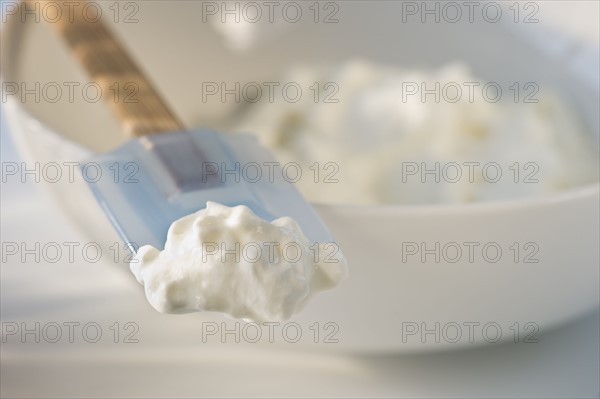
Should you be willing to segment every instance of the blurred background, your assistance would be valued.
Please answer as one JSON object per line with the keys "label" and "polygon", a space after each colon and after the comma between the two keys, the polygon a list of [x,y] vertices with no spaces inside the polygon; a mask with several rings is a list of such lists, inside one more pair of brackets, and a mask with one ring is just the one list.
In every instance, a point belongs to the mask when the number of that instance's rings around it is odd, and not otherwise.
{"label": "blurred background", "polygon": [[[444,212],[446,206],[479,206],[539,200],[544,207],[559,202],[574,210],[558,219],[567,231],[589,232],[571,242],[531,228],[534,242],[555,243],[566,255],[555,265],[542,245],[539,268],[512,264],[504,275],[470,268],[432,271],[397,267],[392,275],[357,271],[343,290],[326,295],[297,320],[305,337],[298,346],[277,335],[276,342],[235,342],[236,333],[207,335],[206,326],[224,328],[220,315],[160,315],[148,306],[127,265],[127,251],[83,188],[68,179],[69,162],[79,162],[92,153],[112,150],[128,139],[106,103],[118,103],[137,96],[136,87],[104,86],[101,94],[52,27],[57,22],[51,2],[2,1],[1,213],[2,253],[0,306],[2,327],[0,390],[5,397],[599,397],[600,356],[597,269],[597,212],[585,213],[598,204],[599,3],[595,1],[537,1],[459,2],[321,1],[317,2],[75,1],[74,10],[93,22],[100,18],[120,40],[188,129],[206,127],[225,132],[256,134],[281,162],[297,162],[306,173],[317,162],[322,174],[334,172],[335,185],[320,179],[304,179],[298,187],[316,207],[362,269],[394,265],[395,247],[377,254],[365,252],[386,239],[358,222],[362,213],[392,210],[381,219],[392,218],[415,207],[417,215]],[[456,345],[443,333],[406,335],[405,322],[425,329],[456,322],[496,323],[504,337],[493,343],[482,335]],[[495,164],[508,178],[491,184],[484,173],[475,182],[427,179],[426,168],[474,161]],[[314,337],[314,323],[340,323],[339,342],[328,344]],[[479,232],[507,247],[524,235],[509,231],[503,238],[489,226],[471,229],[466,218],[463,231]],[[57,183],[44,174],[49,164],[56,163],[63,176]],[[458,242],[469,234],[456,231],[445,236]],[[458,213],[448,225],[456,228],[463,219]],[[421,230],[443,229],[423,221]],[[387,295],[391,290],[404,291],[406,296]],[[362,230],[366,236],[353,236],[349,230]]]}

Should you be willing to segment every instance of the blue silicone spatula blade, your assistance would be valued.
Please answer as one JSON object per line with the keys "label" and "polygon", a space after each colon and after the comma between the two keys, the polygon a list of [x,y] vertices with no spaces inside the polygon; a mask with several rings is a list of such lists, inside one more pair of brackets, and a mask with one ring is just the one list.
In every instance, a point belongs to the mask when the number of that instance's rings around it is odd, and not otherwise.
{"label": "blue silicone spatula blade", "polygon": [[[209,200],[229,206],[246,205],[260,217],[270,221],[281,216],[289,216],[296,220],[309,240],[316,242],[331,242],[330,233],[311,206],[307,203],[278,163],[251,135],[229,135],[207,130],[185,132],[171,132],[134,139],[112,152],[95,156],[87,161],[100,168],[102,177],[86,180],[97,199],[124,241],[134,250],[139,246],[149,244],[158,248],[163,248],[169,226],[177,219],[204,208]],[[82,167],[87,168],[89,163],[84,163]]]}

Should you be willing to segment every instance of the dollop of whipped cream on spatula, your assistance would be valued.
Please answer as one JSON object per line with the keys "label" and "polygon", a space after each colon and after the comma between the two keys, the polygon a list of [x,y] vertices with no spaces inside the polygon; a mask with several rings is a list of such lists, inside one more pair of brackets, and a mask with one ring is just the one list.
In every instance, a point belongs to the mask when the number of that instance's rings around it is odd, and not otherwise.
{"label": "dollop of whipped cream on spatula", "polygon": [[142,246],[131,260],[130,267],[139,282],[143,284],[148,301],[156,310],[166,313],[184,313],[196,311],[214,311],[226,313],[234,317],[258,322],[286,320],[299,311],[314,293],[334,287],[347,275],[347,261],[335,243],[313,243],[308,240],[297,223],[287,216],[269,222],[257,216],[245,205],[230,207],[209,201],[206,208],[177,220],[170,226],[164,250],[159,250],[151,246]]}

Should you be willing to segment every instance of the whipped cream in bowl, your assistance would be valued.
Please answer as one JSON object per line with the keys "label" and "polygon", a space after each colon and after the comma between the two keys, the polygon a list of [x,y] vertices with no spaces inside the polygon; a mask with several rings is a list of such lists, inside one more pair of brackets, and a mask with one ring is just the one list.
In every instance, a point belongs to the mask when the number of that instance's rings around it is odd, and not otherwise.
{"label": "whipped cream in bowl", "polygon": [[147,245],[140,248],[130,262],[130,267],[139,282],[143,284],[148,301],[157,310],[164,313],[185,313],[197,311],[214,311],[226,313],[233,317],[258,322],[284,321],[302,309],[311,296],[320,291],[333,288],[347,275],[347,262],[337,245],[330,243],[311,243],[294,220],[286,216],[269,222],[257,216],[246,205],[231,207],[208,201],[206,208],[175,221],[169,229],[164,251]]}
{"label": "whipped cream in bowl", "polygon": [[[486,81],[475,75],[466,63],[449,63],[440,68],[421,69],[403,68],[357,59],[330,66],[297,66],[288,71],[284,80],[308,87],[320,81],[322,90],[319,101],[307,94],[296,101],[261,101],[238,124],[233,131],[242,133],[251,132],[283,163],[298,162],[306,172],[321,167],[322,173],[319,179],[300,179],[297,184],[301,192],[313,203],[368,205],[397,204],[407,205],[472,203],[538,197],[598,182],[598,155],[594,142],[572,106],[549,87],[538,87],[536,83],[528,83],[530,98],[515,100],[515,87]],[[485,86],[494,87],[504,94],[489,99]]]}

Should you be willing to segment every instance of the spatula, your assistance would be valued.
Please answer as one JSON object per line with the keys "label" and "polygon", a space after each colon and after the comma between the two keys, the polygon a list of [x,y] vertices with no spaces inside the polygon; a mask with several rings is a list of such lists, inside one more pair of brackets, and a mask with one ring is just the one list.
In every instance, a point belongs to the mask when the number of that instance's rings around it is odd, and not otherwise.
{"label": "spatula", "polygon": [[[132,101],[108,101],[124,130],[132,139],[124,145],[109,153],[94,156],[84,163],[82,171],[87,173],[100,167],[102,177],[86,178],[93,193],[123,240],[134,253],[139,246],[148,244],[163,249],[169,225],[175,220],[205,207],[207,201],[215,201],[229,206],[246,205],[259,216],[269,221],[287,215],[297,221],[309,240],[316,242],[331,242],[332,238],[324,224],[290,181],[297,179],[297,164],[292,168],[282,167],[252,135],[229,135],[207,130],[187,131],[118,41],[101,22],[89,22],[80,15],[71,15],[71,19],[64,18],[53,25],[68,44],[93,80],[99,83],[104,92],[114,85],[129,86],[138,90]],[[65,5],[60,2],[64,9],[63,15],[69,15]]]}

